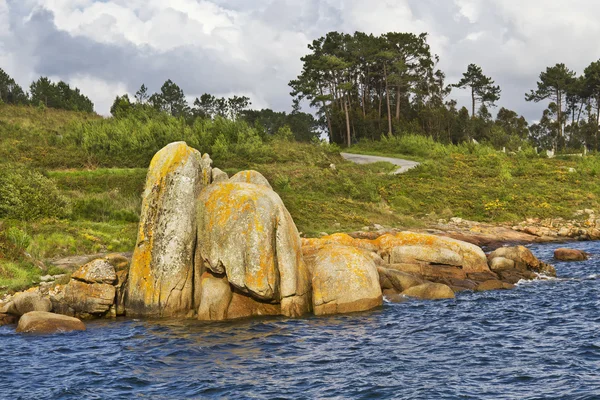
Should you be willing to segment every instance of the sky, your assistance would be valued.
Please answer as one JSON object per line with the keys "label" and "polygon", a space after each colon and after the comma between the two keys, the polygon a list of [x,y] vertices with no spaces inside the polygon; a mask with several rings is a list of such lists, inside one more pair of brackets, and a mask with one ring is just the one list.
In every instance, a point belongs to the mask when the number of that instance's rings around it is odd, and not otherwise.
{"label": "sky", "polygon": [[[600,24],[596,21],[600,13],[600,2],[596,0],[571,0],[568,5],[562,0],[169,0],[0,0],[0,67],[26,89],[32,81],[42,76],[63,80],[80,88],[94,103],[96,112],[107,115],[116,95],[127,93],[133,95],[144,82],[152,92],[158,91],[164,80],[171,79],[182,88],[190,100],[206,92],[219,96],[244,95],[250,97],[254,108],[271,108],[278,111],[289,111],[291,107],[288,82],[301,72],[301,57],[308,53],[307,44],[331,31],[352,33],[358,31],[376,34],[392,31],[417,33],[428,32],[432,51],[440,56],[438,67],[446,73],[448,83],[457,83],[469,63],[477,64],[502,87],[502,95],[498,105],[513,109],[531,121],[538,119],[544,106],[525,102],[524,94],[535,87],[540,72],[560,61],[579,73],[591,62],[600,58]],[[455,89],[451,96],[462,105],[469,105],[468,92]]]}

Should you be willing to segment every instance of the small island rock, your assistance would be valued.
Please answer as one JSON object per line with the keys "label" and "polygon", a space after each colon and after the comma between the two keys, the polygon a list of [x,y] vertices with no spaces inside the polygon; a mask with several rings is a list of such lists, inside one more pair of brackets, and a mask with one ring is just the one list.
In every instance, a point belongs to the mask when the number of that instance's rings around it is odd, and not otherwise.
{"label": "small island rock", "polygon": [[85,331],[86,329],[85,325],[79,319],[49,312],[34,311],[23,315],[19,320],[16,332],[23,333],[49,334],[58,333],[62,333],[74,331]]}
{"label": "small island rock", "polygon": [[554,254],[554,258],[561,261],[583,261],[588,260],[589,257],[588,254],[583,251],[574,249],[560,248],[555,250]]}

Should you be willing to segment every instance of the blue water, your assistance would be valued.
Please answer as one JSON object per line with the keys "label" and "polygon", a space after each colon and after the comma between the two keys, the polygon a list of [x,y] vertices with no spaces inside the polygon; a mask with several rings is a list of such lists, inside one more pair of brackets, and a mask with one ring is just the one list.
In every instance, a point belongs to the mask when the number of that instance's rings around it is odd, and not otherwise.
{"label": "blue water", "polygon": [[[87,332],[40,337],[17,335],[12,327],[0,327],[0,397],[8,399],[89,399],[133,398],[170,399],[193,398],[304,398],[509,399],[600,399],[600,256],[583,263],[554,263],[561,279],[521,284],[512,292],[462,293],[453,301],[386,304],[382,309],[367,313],[301,320],[267,319],[211,324],[192,321],[147,321],[129,320],[89,322]],[[550,262],[555,245],[535,246],[531,248],[539,258]],[[600,244],[596,242],[569,245],[600,255]]]}

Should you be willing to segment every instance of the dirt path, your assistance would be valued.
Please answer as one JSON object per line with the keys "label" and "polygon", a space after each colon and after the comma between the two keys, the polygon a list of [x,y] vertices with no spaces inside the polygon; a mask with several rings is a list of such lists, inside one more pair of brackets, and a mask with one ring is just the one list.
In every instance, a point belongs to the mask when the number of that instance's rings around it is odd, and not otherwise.
{"label": "dirt path", "polygon": [[377,156],[356,154],[346,153],[340,153],[342,157],[349,161],[359,164],[367,164],[379,162],[388,162],[395,165],[400,167],[392,173],[396,175],[404,173],[413,168],[417,167],[421,163],[417,162],[403,159]]}

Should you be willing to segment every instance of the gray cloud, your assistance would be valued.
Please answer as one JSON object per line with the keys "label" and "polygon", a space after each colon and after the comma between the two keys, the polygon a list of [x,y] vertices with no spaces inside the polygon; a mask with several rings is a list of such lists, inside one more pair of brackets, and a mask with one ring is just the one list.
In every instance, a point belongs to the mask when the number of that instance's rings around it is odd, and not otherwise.
{"label": "gray cloud", "polygon": [[[534,87],[540,71],[557,62],[563,62],[579,72],[600,54],[600,45],[591,39],[598,36],[600,29],[594,18],[600,8],[594,1],[573,0],[576,4],[566,10],[559,0],[531,0],[527,2],[512,0],[376,0],[369,2],[358,0],[214,0],[210,1],[182,0],[172,4],[161,0],[0,0],[0,22],[4,10],[8,10],[9,30],[0,34],[1,66],[24,86],[42,74],[81,84],[96,104],[97,112],[107,113],[116,89],[134,93],[143,82],[155,92],[166,79],[173,79],[192,97],[207,92],[224,95],[235,93],[250,95],[256,105],[287,111],[291,103],[287,83],[301,71],[300,57],[307,52],[307,43],[331,30],[349,32],[359,30],[377,34],[387,30],[429,32],[432,49],[442,57],[439,67],[447,73],[449,83],[456,82],[469,63],[476,63],[502,87],[503,93],[499,105],[514,109],[531,120],[539,118],[543,106],[524,102],[524,93]],[[451,96],[468,105],[467,93],[455,90]]]}

